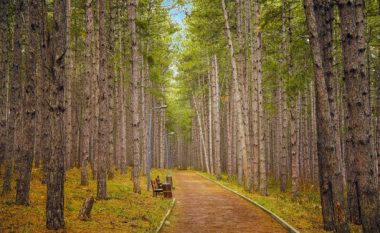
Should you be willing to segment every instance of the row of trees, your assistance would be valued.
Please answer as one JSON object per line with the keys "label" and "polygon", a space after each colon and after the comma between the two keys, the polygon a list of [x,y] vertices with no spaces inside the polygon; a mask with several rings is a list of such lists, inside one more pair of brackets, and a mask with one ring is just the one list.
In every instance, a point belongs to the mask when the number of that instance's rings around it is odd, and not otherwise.
{"label": "row of trees", "polygon": [[[281,191],[285,192],[290,183],[293,200],[297,198],[302,187],[319,186],[324,224],[324,229],[339,232],[349,232],[349,223],[362,224],[364,232],[380,232],[380,210],[379,173],[379,137],[378,108],[380,63],[379,52],[379,2],[368,1],[366,6],[362,0],[325,1],[305,0],[303,4],[290,1],[222,0],[203,1],[193,0],[192,11],[186,22],[187,32],[178,56],[179,76],[174,84],[175,88],[188,103],[187,108],[193,114],[182,114],[186,118],[175,122],[181,134],[187,133],[190,153],[190,158],[177,160],[182,166],[189,165],[219,176],[225,171],[230,178],[236,178],[248,190],[268,194],[268,178],[272,177],[279,182]],[[175,118],[182,112],[173,112]],[[184,124],[192,124],[191,129]]]}
{"label": "row of trees", "polygon": [[[62,128],[63,124],[64,100],[65,60],[67,23],[66,18],[66,1],[54,1],[52,23],[56,26],[48,30],[46,6],[42,5],[40,1],[14,1],[13,6],[13,20],[12,24],[10,18],[11,8],[10,1],[2,1],[1,11],[3,35],[1,49],[3,57],[1,75],[2,122],[1,153],[5,163],[5,170],[3,186],[3,194],[11,191],[12,168],[13,160],[17,182],[16,189],[16,204],[25,205],[29,204],[29,196],[31,175],[34,152],[34,140],[37,102],[36,85],[37,79],[45,82],[47,87],[41,100],[43,101],[40,114],[44,116],[45,124],[40,128],[44,138],[50,141],[41,140],[42,146],[49,149],[45,154],[45,164],[47,191],[46,212],[48,228],[55,228],[63,224],[63,208],[64,148]],[[44,65],[38,74],[37,63],[38,57]],[[9,26],[14,24],[14,31]],[[7,60],[12,57],[12,63]]]}
{"label": "row of trees", "polygon": [[[107,179],[112,179],[115,169],[125,174],[129,165],[133,167],[132,175],[134,192],[141,193],[139,176],[147,171],[148,129],[153,132],[152,147],[153,151],[152,166],[163,168],[166,150],[165,109],[153,111],[156,106],[166,105],[162,94],[168,78],[172,75],[169,67],[171,63],[170,46],[171,35],[177,30],[169,17],[170,6],[164,6],[162,1],[138,1],[72,0],[39,1],[35,0],[1,0],[0,5],[1,48],[0,75],[0,166],[4,165],[2,195],[13,191],[12,178],[16,178],[16,204],[27,205],[34,200],[29,200],[30,186],[33,165],[41,171],[42,182],[47,184],[47,203],[46,208],[47,228],[56,229],[64,227],[64,182],[65,170],[77,167],[82,171],[77,183],[87,187],[90,177],[97,180],[97,199],[107,199]],[[152,124],[149,124],[149,114],[152,114]]]}

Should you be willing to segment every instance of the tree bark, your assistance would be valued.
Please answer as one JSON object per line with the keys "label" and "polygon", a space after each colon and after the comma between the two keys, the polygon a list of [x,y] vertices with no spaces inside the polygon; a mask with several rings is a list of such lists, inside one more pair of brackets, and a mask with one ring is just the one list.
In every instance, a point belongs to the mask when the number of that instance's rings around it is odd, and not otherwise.
{"label": "tree bark", "polygon": [[65,109],[64,118],[65,140],[65,170],[69,169],[73,164],[73,155],[72,151],[73,147],[72,145],[73,141],[72,137],[73,135],[72,130],[73,132],[72,117],[72,87],[71,64],[71,48],[70,44],[71,38],[70,28],[71,28],[70,22],[71,18],[71,0],[67,0],[67,28],[66,41],[67,45],[65,71]]}
{"label": "tree bark", "polygon": [[97,180],[97,199],[103,200],[107,199],[107,158],[109,154],[108,139],[109,135],[108,134],[108,107],[107,84],[107,80],[106,59],[107,55],[106,36],[105,26],[106,26],[106,0],[99,0],[99,56],[99,77],[98,81],[99,85],[99,122],[98,137],[99,143],[98,143]]}
{"label": "tree bark", "polygon": [[41,181],[44,185],[47,181],[49,160],[52,152],[51,143],[51,118],[49,102],[51,93],[51,81],[52,83],[51,74],[51,70],[53,66],[51,39],[51,37],[48,31],[48,26],[47,5],[42,2],[41,13],[40,15],[42,28],[41,33],[41,61],[43,65],[42,68],[42,79],[43,85],[41,85],[41,97],[40,95],[41,102],[40,111],[42,124],[41,127],[41,149],[42,153],[41,155],[43,163],[43,173]]}
{"label": "tree bark", "polygon": [[287,61],[289,54],[289,50],[287,44],[287,33],[286,28],[287,20],[289,20],[286,15],[287,2],[284,0],[282,2],[282,8],[281,17],[282,21],[281,34],[281,43],[280,48],[283,52],[283,56],[281,57],[280,61],[282,68],[286,74],[280,77],[279,84],[279,93],[280,91],[279,106],[280,104],[279,112],[282,124],[278,127],[282,127],[281,132],[281,154],[280,163],[281,163],[280,167],[281,173],[281,191],[285,193],[287,186],[287,181],[288,177],[287,175],[288,171],[287,167],[288,153],[287,149],[288,141],[288,134],[287,127],[288,123],[287,118],[287,100],[286,95],[285,78],[288,73],[287,66]]}
{"label": "tree bark", "polygon": [[212,94],[212,102],[213,124],[214,140],[213,142],[214,146],[215,168],[215,174],[219,179],[221,175],[221,158],[220,152],[221,142],[220,133],[221,135],[220,122],[220,106],[219,99],[220,101],[219,81],[219,77],[218,62],[216,54],[215,56],[214,54],[212,62],[213,66],[213,73],[211,82]]}
{"label": "tree bark", "polygon": [[[325,33],[326,27],[321,27],[323,16],[331,10],[331,5],[327,5],[321,6],[318,1],[314,2],[311,0],[304,0],[305,10],[309,34],[310,45],[313,57],[316,98],[317,124],[317,146],[319,162],[320,188],[322,205],[322,209],[324,221],[324,228],[328,230],[333,230],[337,232],[350,232],[349,227],[346,220],[345,207],[342,177],[340,171],[336,168],[337,164],[336,151],[335,134],[332,121],[331,112],[325,74],[324,69],[326,65],[324,63],[329,61],[324,60],[326,57],[323,51],[325,44],[331,42],[326,42]],[[326,179],[326,173],[329,175]]]}
{"label": "tree bark", "polygon": [[64,228],[65,224],[64,219],[64,175],[65,171],[64,166],[64,122],[63,115],[65,110],[64,107],[64,90],[65,68],[65,54],[67,46],[66,42],[67,24],[67,0],[60,0],[54,2],[53,32],[52,37],[52,46],[53,50],[52,57],[54,62],[51,71],[51,81],[52,85],[50,103],[50,111],[52,122],[51,128],[53,133],[52,132],[51,138],[52,152],[49,160],[47,182],[46,218],[46,225],[48,229],[55,229]]}
{"label": "tree bark", "polygon": [[80,220],[85,221],[90,220],[91,218],[91,212],[93,205],[95,201],[96,200],[92,197],[89,197],[88,199],[87,197],[83,204],[78,217],[79,217]]}
{"label": "tree bark", "polygon": [[[92,59],[93,65],[93,79],[91,83],[91,94],[92,92],[91,100],[92,104],[91,123],[91,127],[92,143],[91,141],[92,149],[91,147],[92,153],[92,168],[93,178],[97,180],[98,170],[98,162],[100,157],[99,150],[99,142],[100,144],[99,135],[99,109],[100,111],[99,104],[99,100],[100,96],[99,91],[99,82],[98,84],[99,76],[99,69],[100,65],[99,52],[99,25],[95,26],[94,24],[94,58]],[[97,1],[96,12],[99,12],[99,1]],[[95,15],[97,21],[99,21],[99,13]]]}
{"label": "tree bark", "polygon": [[252,145],[252,171],[253,175],[252,190],[258,190],[259,186],[259,117],[258,94],[258,52],[259,32],[257,31],[259,26],[259,13],[260,7],[258,2],[254,0],[253,5],[253,9],[254,23],[249,25],[253,28],[250,28],[251,46],[250,44],[251,54],[252,70],[251,79],[251,92],[252,90],[251,99],[252,123],[251,143]]}
{"label": "tree bark", "polygon": [[234,48],[231,33],[229,23],[228,13],[226,7],[225,0],[221,0],[222,7],[224,15],[225,27],[226,35],[228,43],[228,46],[230,50],[230,57],[232,69],[232,82],[234,97],[235,102],[236,100],[236,105],[237,125],[236,130],[237,128],[237,136],[238,155],[241,156],[243,168],[243,173],[246,179],[247,177],[247,155],[245,135],[243,118],[242,105],[242,90],[240,90],[238,80],[237,66],[236,64]]}
{"label": "tree bark", "polygon": [[131,69],[132,91],[132,127],[133,149],[133,189],[135,193],[141,193],[140,180],[139,181],[140,148],[140,139],[139,134],[140,128],[139,107],[138,109],[139,97],[139,80],[138,69],[139,71],[138,62],[138,44],[136,28],[137,6],[137,0],[129,0],[128,9],[128,14],[130,39],[131,61]]}
{"label": "tree bark", "polygon": [[11,191],[11,187],[13,170],[12,165],[21,151],[21,144],[16,142],[21,140],[22,125],[21,116],[21,94],[22,90],[21,77],[22,55],[22,37],[23,19],[25,12],[25,6],[26,2],[23,0],[17,0],[15,3],[15,21],[13,41],[13,68],[12,76],[10,84],[10,96],[9,98],[10,110],[8,126],[8,136],[7,140],[8,150],[5,156],[5,169],[3,187],[3,193],[7,193]]}
{"label": "tree bark", "polygon": [[92,6],[93,4],[93,0],[86,0],[86,37],[85,42],[86,46],[85,59],[86,57],[85,65],[86,73],[83,90],[84,94],[84,108],[82,128],[83,138],[83,147],[81,159],[81,185],[88,186],[88,175],[87,170],[88,162],[90,154],[90,144],[91,110],[91,91],[90,89],[92,80],[94,80],[93,65],[94,54],[93,53],[94,49],[93,36],[94,38],[93,32],[94,28],[93,23],[93,10]]}
{"label": "tree bark", "polygon": [[115,149],[114,124],[114,108],[115,104],[114,97],[114,83],[115,83],[114,79],[115,73],[113,67],[115,52],[114,45],[115,41],[114,40],[114,27],[115,19],[114,21],[115,15],[114,16],[115,11],[114,9],[115,7],[114,0],[108,1],[108,19],[107,42],[107,50],[106,57],[108,54],[108,59],[106,64],[107,70],[107,93],[108,115],[107,119],[108,127],[108,144],[107,167],[107,171],[108,179],[112,179],[114,177],[114,173],[113,169],[114,161],[113,157]]}
{"label": "tree bark", "polygon": [[380,210],[378,200],[378,186],[376,182],[375,165],[375,156],[372,149],[371,113],[370,102],[370,80],[366,71],[366,52],[364,20],[364,2],[361,0],[355,2],[351,0],[340,0],[338,3],[339,14],[341,21],[341,32],[343,59],[344,80],[346,93],[346,97],[347,113],[346,117],[347,121],[346,152],[350,165],[347,172],[352,174],[351,181],[352,187],[356,193],[356,199],[349,199],[350,202],[358,202],[354,206],[358,208],[362,222],[363,232],[380,232]]}
{"label": "tree bark", "polygon": [[257,130],[254,136],[258,138],[256,148],[257,152],[256,156],[258,161],[259,167],[256,166],[257,171],[255,172],[258,173],[253,179],[259,179],[259,190],[262,195],[268,195],[267,186],[267,154],[265,150],[265,130],[266,126],[264,112],[263,86],[262,83],[262,43],[260,27],[260,15],[261,9],[260,2],[257,0],[253,1],[254,27],[254,34],[253,55],[253,64],[254,70],[253,75],[255,76],[253,80],[257,82],[254,87],[253,94],[257,96],[257,104],[258,115],[256,120],[256,124]]}
{"label": "tree bark", "polygon": [[213,127],[213,117],[212,98],[212,92],[211,81],[212,77],[210,77],[214,74],[210,74],[213,72],[208,71],[208,89],[209,87],[208,94],[208,98],[205,98],[209,101],[206,101],[208,105],[207,117],[208,119],[207,123],[208,135],[208,142],[210,159],[211,169],[211,174],[215,175],[215,164],[214,159],[213,134],[214,136]]}
{"label": "tree bark", "polygon": [[0,106],[2,106],[0,109],[0,168],[5,158],[7,153],[7,109],[8,105],[7,100],[8,95],[7,94],[8,90],[7,85],[7,67],[9,62],[8,59],[8,37],[9,33],[8,24],[8,10],[9,0],[0,0],[0,31],[2,32],[0,35]]}
{"label": "tree bark", "polygon": [[[376,146],[377,152],[377,163],[378,169],[377,168],[378,193],[378,201],[380,204],[380,58],[378,61],[378,72],[377,76],[378,81],[377,86],[377,115],[378,113],[377,120],[376,137],[377,143],[377,148]],[[379,15],[380,13],[380,0],[379,2]],[[377,57],[380,57],[380,49],[378,52],[379,56]]]}
{"label": "tree bark", "polygon": [[297,141],[298,138],[301,139],[299,138],[301,137],[297,137],[297,119],[296,119],[298,114],[296,105],[295,100],[292,100],[292,103],[290,113],[290,121],[291,141],[291,145],[292,167],[292,199],[294,200],[298,197],[299,187],[299,169],[300,171],[299,165],[300,161],[299,160],[299,153]]}
{"label": "tree bark", "polygon": [[199,128],[200,145],[202,149],[203,159],[206,169],[206,170],[209,174],[211,170],[210,169],[209,161],[207,157],[207,147],[205,142],[204,133],[204,129],[201,118],[200,114],[199,105],[193,93],[193,97],[194,109],[195,107],[197,121]]}
{"label": "tree bark", "polygon": [[16,204],[23,205],[29,205],[29,195],[31,174],[33,162],[34,146],[34,142],[33,140],[35,131],[34,124],[36,114],[36,97],[35,93],[37,69],[37,51],[34,47],[39,44],[40,22],[39,18],[40,6],[39,2],[35,0],[31,0],[28,2],[29,18],[27,27],[28,35],[28,43],[26,55],[26,78],[23,97],[23,129],[22,140],[21,142],[23,147],[22,152],[17,159],[18,172],[16,194]]}

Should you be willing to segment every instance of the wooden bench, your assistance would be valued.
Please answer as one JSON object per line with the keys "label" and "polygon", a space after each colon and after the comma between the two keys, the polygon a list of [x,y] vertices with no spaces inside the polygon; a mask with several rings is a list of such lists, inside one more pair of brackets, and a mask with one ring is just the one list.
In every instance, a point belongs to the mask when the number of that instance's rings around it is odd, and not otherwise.
{"label": "wooden bench", "polygon": [[159,195],[157,194],[163,193],[163,189],[162,188],[158,188],[156,184],[156,182],[151,180],[151,184],[153,193],[153,196],[156,197]]}

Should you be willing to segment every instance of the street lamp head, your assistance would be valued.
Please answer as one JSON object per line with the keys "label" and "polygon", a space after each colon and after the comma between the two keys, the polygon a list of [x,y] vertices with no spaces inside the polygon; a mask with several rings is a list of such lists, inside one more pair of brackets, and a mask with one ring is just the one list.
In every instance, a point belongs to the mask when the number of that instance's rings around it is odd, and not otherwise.
{"label": "street lamp head", "polygon": [[153,110],[160,109],[166,109],[167,107],[167,105],[162,105],[164,106],[160,106],[152,108]]}

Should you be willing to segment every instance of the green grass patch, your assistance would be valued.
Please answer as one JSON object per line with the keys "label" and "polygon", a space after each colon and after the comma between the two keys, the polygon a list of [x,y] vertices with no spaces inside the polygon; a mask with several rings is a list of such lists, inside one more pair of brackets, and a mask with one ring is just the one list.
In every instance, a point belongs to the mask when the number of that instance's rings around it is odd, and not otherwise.
{"label": "green grass patch", "polygon": [[[91,221],[80,221],[78,218],[78,213],[85,198],[92,196],[96,197],[96,180],[90,180],[89,186],[85,187],[80,185],[80,169],[73,169],[66,172],[65,191],[65,212],[66,232],[154,232],[165,215],[170,206],[171,200],[160,197],[156,198],[152,196],[152,192],[146,192],[146,176],[141,176],[141,182],[142,194],[137,194],[133,193],[133,185],[131,179],[130,168],[128,174],[123,175],[115,171],[115,177],[107,182],[107,188],[109,200],[103,201],[96,201],[93,208]],[[40,169],[33,169],[33,176],[31,184],[30,203],[28,207],[15,205],[15,190],[5,196],[0,196],[0,232],[47,232],[45,225],[45,215],[46,185],[42,185],[40,181]],[[166,172],[162,170],[152,169],[152,177],[159,175],[162,180]],[[0,187],[2,187],[2,180],[0,180]],[[12,183],[14,188],[15,182]]]}

